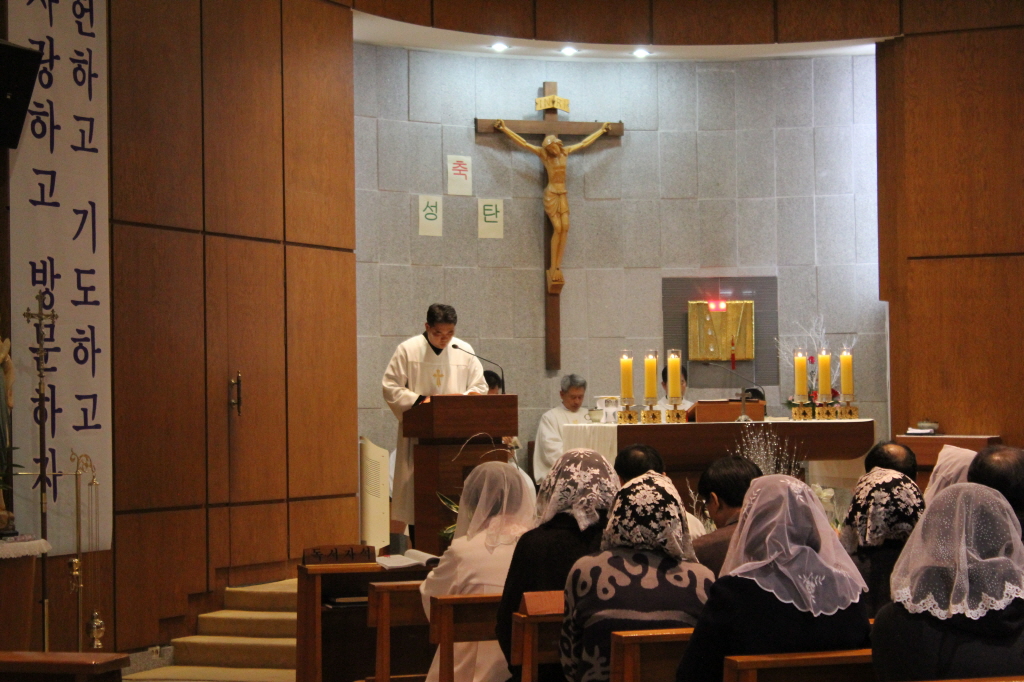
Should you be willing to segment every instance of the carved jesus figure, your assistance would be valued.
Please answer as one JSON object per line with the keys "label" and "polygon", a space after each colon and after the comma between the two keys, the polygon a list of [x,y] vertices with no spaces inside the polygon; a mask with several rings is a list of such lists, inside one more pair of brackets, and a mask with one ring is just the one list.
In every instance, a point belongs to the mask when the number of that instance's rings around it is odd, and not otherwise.
{"label": "carved jesus figure", "polygon": [[532,145],[515,132],[506,127],[504,121],[500,119],[494,122],[494,128],[504,133],[518,145],[536,154],[544,164],[549,179],[543,197],[545,211],[553,226],[551,245],[550,267],[547,271],[547,284],[549,293],[559,293],[565,282],[560,268],[570,225],[566,183],[566,165],[568,155],[593,143],[610,129],[610,123],[604,123],[602,127],[575,145],[565,146],[556,135],[547,135],[540,146]]}

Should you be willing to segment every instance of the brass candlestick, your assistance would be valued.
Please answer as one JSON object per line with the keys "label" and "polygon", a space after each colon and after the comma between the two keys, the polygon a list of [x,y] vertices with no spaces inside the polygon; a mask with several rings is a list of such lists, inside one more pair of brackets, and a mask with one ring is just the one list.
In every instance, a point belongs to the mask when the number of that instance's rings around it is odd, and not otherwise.
{"label": "brass candlestick", "polygon": [[679,402],[674,402],[679,399],[669,398],[673,409],[665,411],[665,422],[671,424],[686,423],[687,418],[686,411],[679,409]]}
{"label": "brass candlestick", "polygon": [[92,649],[102,649],[103,647],[101,640],[105,633],[105,625],[104,621],[100,619],[98,611],[94,610],[91,618],[88,624],[88,628],[89,636],[92,640]]}
{"label": "brass candlestick", "polygon": [[621,408],[617,414],[617,424],[634,425],[640,423],[640,416],[638,411],[630,409],[633,405],[630,403],[624,401]]}
{"label": "brass candlestick", "polygon": [[641,414],[642,424],[658,424],[662,423],[661,411],[656,409],[653,404],[648,404]]}

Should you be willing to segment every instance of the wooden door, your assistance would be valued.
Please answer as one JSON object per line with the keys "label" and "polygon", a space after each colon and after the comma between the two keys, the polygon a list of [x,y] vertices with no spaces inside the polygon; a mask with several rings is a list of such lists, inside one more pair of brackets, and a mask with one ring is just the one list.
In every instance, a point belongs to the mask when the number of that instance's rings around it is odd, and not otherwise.
{"label": "wooden door", "polygon": [[[285,346],[284,337],[284,245],[224,237],[206,236],[207,394],[209,503],[283,500],[286,496]],[[238,399],[239,387],[231,383],[241,375],[241,406],[230,403]]]}

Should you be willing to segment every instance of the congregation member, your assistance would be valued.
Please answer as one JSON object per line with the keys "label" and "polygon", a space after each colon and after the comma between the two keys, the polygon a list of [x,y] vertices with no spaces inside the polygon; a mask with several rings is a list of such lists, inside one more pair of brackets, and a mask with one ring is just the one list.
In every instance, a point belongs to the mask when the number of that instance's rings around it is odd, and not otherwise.
{"label": "congregation member", "polygon": [[719,579],[715,582],[677,671],[677,682],[721,682],[725,656],[853,649],[868,646],[869,620],[861,596],[867,587],[828,521],[820,501],[805,483],[784,474],[758,477],[751,483]]}
{"label": "congregation member", "polygon": [[[663,413],[662,421],[664,422],[664,412],[668,410],[672,410],[673,406],[668,401],[668,366],[662,368],[661,379],[661,384],[664,395],[659,400],[655,408]],[[682,401],[679,405],[678,409],[684,411],[688,410],[693,404],[693,402],[685,399],[687,387],[687,370],[685,364],[681,364],[680,368],[681,372],[681,394]]]}
{"label": "congregation member", "polygon": [[628,482],[616,495],[602,540],[601,551],[579,559],[572,568],[565,586],[566,611],[561,634],[560,651],[563,673],[569,682],[600,682],[610,677],[611,635],[613,631],[685,627],[696,623],[714,580],[714,574],[696,561],[684,518],[684,509],[678,493],[669,479],[661,474],[649,472]]}
{"label": "congregation member", "polygon": [[[665,474],[665,468],[659,452],[650,445],[636,443],[620,449],[615,461],[614,467],[622,485],[639,476],[651,471],[661,474]],[[688,529],[691,539],[694,540],[705,535],[707,531],[702,521],[688,511],[685,511]]]}
{"label": "congregation member", "polygon": [[1004,495],[1024,527],[1024,450],[1001,444],[987,447],[978,452],[968,468],[967,481],[989,486]]}
{"label": "congregation member", "polygon": [[719,575],[742,509],[744,497],[752,481],[763,474],[760,468],[750,460],[739,456],[731,456],[718,459],[709,464],[698,480],[698,494],[709,517],[716,527],[714,531],[693,540],[694,550],[700,563]]}
{"label": "congregation member", "polygon": [[876,466],[858,480],[840,536],[841,542],[851,556],[868,587],[866,602],[869,617],[874,617],[879,609],[890,601],[890,578],[895,564],[908,538],[918,522],[924,510],[923,496],[916,483],[901,472]]}
{"label": "congregation member", "polygon": [[484,378],[488,388],[487,393],[491,395],[500,394],[503,392],[504,386],[500,375],[492,370],[484,370]]}
{"label": "congregation member", "polygon": [[[499,462],[486,462],[474,468],[464,482],[453,540],[437,565],[420,585],[424,611],[430,618],[430,597],[443,595],[493,593],[502,593],[517,540],[534,525],[536,498],[534,488],[515,465]],[[455,643],[455,682],[503,682],[509,678],[509,671],[503,654],[496,641]],[[439,653],[436,653],[427,676],[427,682],[437,682],[439,675]]]}
{"label": "congregation member", "polygon": [[542,416],[536,433],[534,450],[533,467],[534,480],[539,483],[545,478],[556,461],[564,453],[561,429],[565,424],[587,424],[586,418],[587,410],[582,409],[588,382],[578,374],[568,374],[562,377],[560,385],[560,396],[561,404],[548,411]]}
{"label": "congregation member", "polygon": [[[571,568],[579,558],[599,551],[608,511],[619,488],[618,478],[607,460],[596,451],[579,449],[565,452],[541,483],[537,500],[538,526],[521,537],[515,547],[498,612],[497,638],[507,660],[511,662],[512,614],[518,610],[524,592],[563,590]],[[563,682],[562,670],[558,663],[539,666],[540,682]],[[519,679],[519,667],[510,666],[514,679]]]}
{"label": "congregation member", "polygon": [[917,463],[915,453],[908,447],[890,440],[877,442],[868,452],[865,457],[864,466],[865,473],[869,473],[872,469],[879,467],[900,472],[912,480],[916,481],[917,473]]}
{"label": "congregation member", "polygon": [[930,680],[1024,675],[1024,550],[1018,518],[1002,494],[986,486],[970,482],[950,485],[934,497],[908,541],[893,571],[891,584],[893,601],[878,612],[872,632],[872,661],[879,681]]}
{"label": "congregation member", "polygon": [[946,444],[941,448],[924,493],[924,500],[926,507],[930,505],[935,496],[945,488],[957,483],[967,482],[967,476],[970,465],[976,455],[975,451]]}
{"label": "congregation member", "polygon": [[392,519],[410,525],[414,524],[414,503],[413,441],[403,437],[403,416],[406,411],[424,402],[429,402],[431,396],[451,394],[485,394],[488,390],[482,367],[471,346],[454,336],[458,319],[456,311],[451,305],[435,303],[428,307],[424,332],[405,341],[398,345],[385,371],[382,382],[384,399],[398,420],[396,458],[392,503]]}

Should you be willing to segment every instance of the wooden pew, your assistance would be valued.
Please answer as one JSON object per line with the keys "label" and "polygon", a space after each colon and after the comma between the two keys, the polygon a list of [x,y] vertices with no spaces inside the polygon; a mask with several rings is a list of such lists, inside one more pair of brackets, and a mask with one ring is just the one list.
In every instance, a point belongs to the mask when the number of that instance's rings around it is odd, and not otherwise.
{"label": "wooden pew", "polygon": [[18,652],[0,652],[0,681],[5,682],[40,680],[42,682],[117,682],[122,679],[121,670],[129,665],[128,654],[108,653],[36,652],[20,651]]}
{"label": "wooden pew", "polygon": [[430,642],[438,645],[440,670],[439,675],[439,682],[454,682],[454,643],[496,641],[495,629],[498,609],[502,595],[496,594],[476,594],[431,596],[430,601]]}
{"label": "wooden pew", "polygon": [[658,682],[675,679],[676,670],[683,655],[693,632],[693,628],[674,628],[651,630],[621,631],[612,633],[611,666],[610,682]]}
{"label": "wooden pew", "polygon": [[723,682],[820,682],[825,679],[831,682],[874,682],[876,678],[871,660],[871,649],[736,656],[725,657]]}
{"label": "wooden pew", "polygon": [[521,682],[537,682],[539,665],[560,663],[559,642],[564,610],[564,595],[562,591],[524,592],[518,612],[512,615],[512,664],[522,666]]}
{"label": "wooden pew", "polygon": [[428,627],[429,622],[424,612],[419,588],[422,581],[408,581],[377,583],[370,583],[368,590],[367,626],[376,628],[376,653],[375,676],[367,679],[377,682],[390,682],[394,680],[404,682],[419,682],[425,679],[427,674],[391,676],[391,627],[417,626]]}

